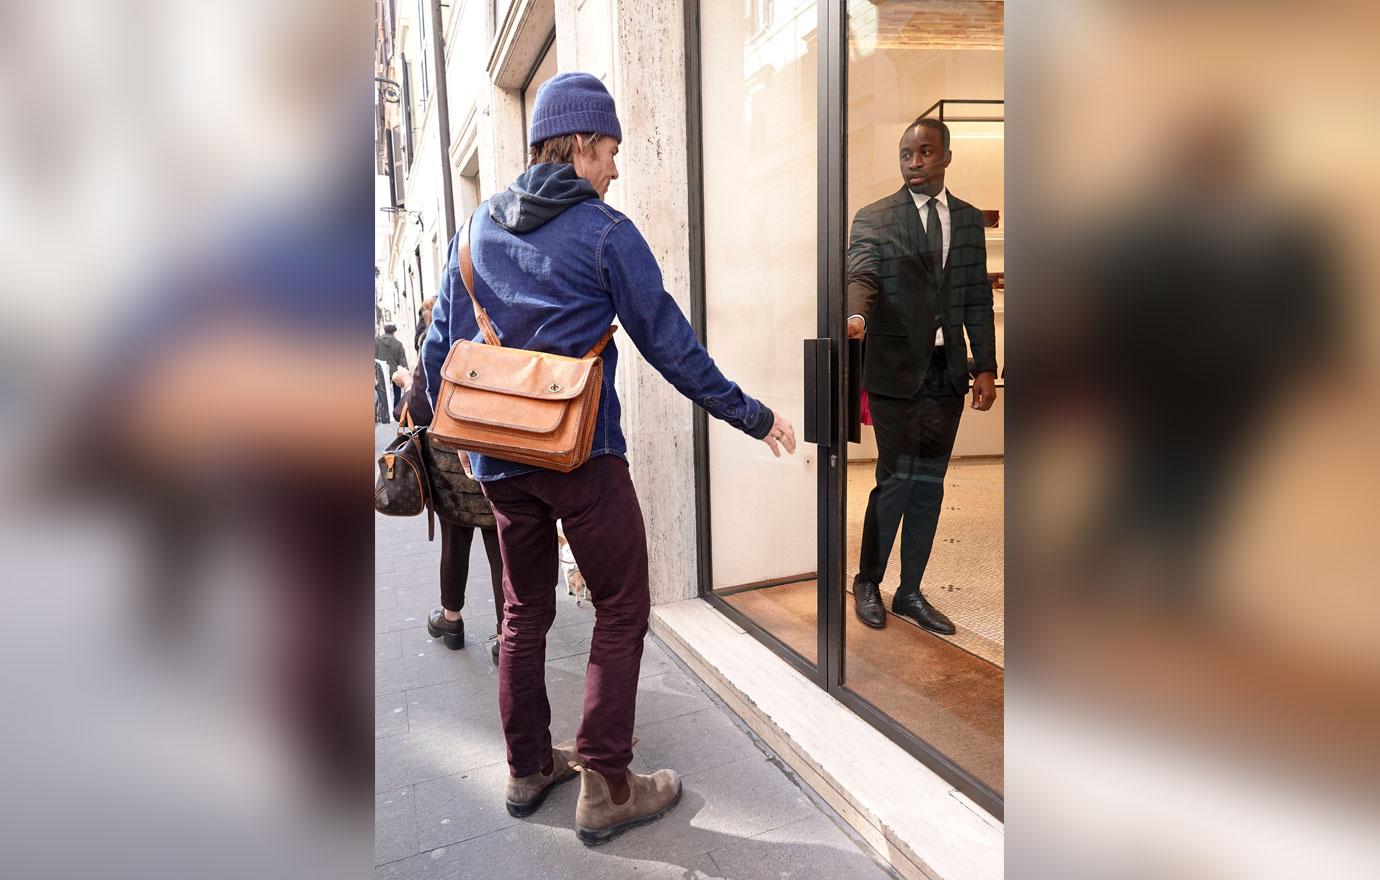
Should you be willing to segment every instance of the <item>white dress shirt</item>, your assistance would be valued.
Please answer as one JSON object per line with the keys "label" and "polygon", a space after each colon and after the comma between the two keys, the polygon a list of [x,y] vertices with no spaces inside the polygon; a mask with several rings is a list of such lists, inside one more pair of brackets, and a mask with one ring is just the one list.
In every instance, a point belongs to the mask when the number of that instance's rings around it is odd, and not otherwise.
{"label": "white dress shirt", "polygon": [[[943,265],[947,265],[947,259],[949,254],[951,235],[950,208],[949,210],[947,189],[941,189],[940,193],[934,197],[937,202],[936,208],[941,227],[942,251],[941,261]],[[910,191],[918,212],[922,233],[927,234],[928,203],[932,197]],[[935,345],[940,346],[944,345],[943,327],[936,329]],[[862,317],[859,315],[854,315],[850,317]]]}

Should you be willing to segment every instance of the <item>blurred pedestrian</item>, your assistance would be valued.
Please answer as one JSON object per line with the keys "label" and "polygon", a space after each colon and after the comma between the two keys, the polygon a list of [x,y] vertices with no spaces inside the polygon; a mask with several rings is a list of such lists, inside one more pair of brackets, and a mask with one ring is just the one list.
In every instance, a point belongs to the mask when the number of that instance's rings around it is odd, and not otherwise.
{"label": "blurred pedestrian", "polygon": [[[399,368],[407,369],[408,363],[403,343],[396,338],[397,327],[394,323],[384,324],[383,334],[376,338],[375,359],[385,363],[384,375],[390,379]],[[402,397],[401,387],[389,380],[386,384],[392,387],[392,409],[396,409]]]}
{"label": "blurred pedestrian", "polygon": [[423,342],[431,323],[431,314],[437,298],[433,296],[427,298],[419,309],[417,327],[414,342],[414,349],[420,354]]}

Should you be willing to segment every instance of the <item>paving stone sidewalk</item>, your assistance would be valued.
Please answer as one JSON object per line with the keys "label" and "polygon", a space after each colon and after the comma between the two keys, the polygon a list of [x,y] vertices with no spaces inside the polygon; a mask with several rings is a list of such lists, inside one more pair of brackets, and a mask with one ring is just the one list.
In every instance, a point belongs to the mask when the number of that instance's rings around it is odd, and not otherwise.
{"label": "paving stone sidewalk", "polygon": [[[376,799],[375,842],[376,878],[464,878],[540,880],[616,880],[620,878],[721,878],[725,880],[893,877],[817,798],[653,635],[646,636],[637,707],[635,772],[671,767],[683,774],[684,796],[669,816],[597,848],[586,848],[574,835],[578,779],[558,788],[532,817],[512,819],[502,804],[507,768],[497,705],[497,676],[483,639],[492,631],[494,613],[482,543],[475,538],[465,610],[467,647],[453,652],[426,634],[426,615],[439,604],[437,577],[439,542],[427,543],[425,520],[376,517]],[[574,736],[580,720],[583,678],[595,613],[589,605],[579,606],[561,585],[556,620],[548,638],[547,679],[554,742]],[[389,426],[376,426],[376,448],[394,436]]]}

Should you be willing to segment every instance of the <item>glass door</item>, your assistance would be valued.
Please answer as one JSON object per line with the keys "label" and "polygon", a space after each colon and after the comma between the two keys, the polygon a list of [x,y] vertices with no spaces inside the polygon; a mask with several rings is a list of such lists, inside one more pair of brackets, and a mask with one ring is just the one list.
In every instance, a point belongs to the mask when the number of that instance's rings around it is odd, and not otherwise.
{"label": "glass door", "polygon": [[698,320],[708,349],[728,377],[793,423],[800,444],[795,455],[775,458],[766,445],[702,414],[699,429],[701,484],[701,571],[708,598],[820,683],[820,610],[827,591],[820,589],[820,521],[828,502],[820,502],[820,444],[805,441],[815,398],[807,393],[804,342],[822,337],[817,266],[817,5],[806,1],[751,2],[692,4],[691,39],[700,43],[698,78],[698,123],[703,301]]}

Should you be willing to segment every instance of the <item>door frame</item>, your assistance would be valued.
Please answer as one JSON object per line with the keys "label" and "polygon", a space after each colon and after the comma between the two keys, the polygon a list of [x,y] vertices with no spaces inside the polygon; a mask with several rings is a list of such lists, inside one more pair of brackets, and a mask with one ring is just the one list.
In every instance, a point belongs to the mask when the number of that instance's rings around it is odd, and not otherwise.
{"label": "door frame", "polygon": [[[698,595],[794,668],[1000,821],[1004,816],[1004,797],[845,685],[844,639],[846,564],[846,497],[848,410],[849,365],[844,330],[844,261],[847,238],[847,0],[817,0],[819,25],[817,93],[818,171],[817,228],[817,337],[827,341],[830,363],[827,413],[817,421],[827,434],[819,436],[817,551],[818,602],[817,663],[813,664],[713,591],[710,515],[708,416],[702,408],[694,407],[693,434],[695,469]],[[684,8],[691,309],[691,322],[701,343],[707,345],[706,330],[700,17],[699,0],[686,0]]]}

